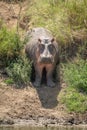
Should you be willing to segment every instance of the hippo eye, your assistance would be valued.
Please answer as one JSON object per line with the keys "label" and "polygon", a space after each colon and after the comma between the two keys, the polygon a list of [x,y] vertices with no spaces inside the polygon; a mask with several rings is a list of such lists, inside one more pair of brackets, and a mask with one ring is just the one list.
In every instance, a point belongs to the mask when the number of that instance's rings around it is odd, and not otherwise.
{"label": "hippo eye", "polygon": [[44,53],[43,52],[45,48],[46,47],[42,44],[39,44],[39,49],[40,53]]}
{"label": "hippo eye", "polygon": [[48,46],[49,51],[51,52],[49,53],[54,53],[55,51],[55,49],[54,44],[53,46],[52,44]]}

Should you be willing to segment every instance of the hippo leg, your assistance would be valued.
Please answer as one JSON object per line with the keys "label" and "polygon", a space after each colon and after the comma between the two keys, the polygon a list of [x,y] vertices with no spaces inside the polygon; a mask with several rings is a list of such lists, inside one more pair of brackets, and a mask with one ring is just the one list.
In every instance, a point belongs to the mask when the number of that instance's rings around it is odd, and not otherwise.
{"label": "hippo leg", "polygon": [[53,81],[53,69],[54,71],[53,67],[47,67],[47,86],[50,87],[55,87],[55,83]]}
{"label": "hippo leg", "polygon": [[34,86],[36,87],[40,87],[41,83],[42,73],[42,68],[35,67],[35,79]]}

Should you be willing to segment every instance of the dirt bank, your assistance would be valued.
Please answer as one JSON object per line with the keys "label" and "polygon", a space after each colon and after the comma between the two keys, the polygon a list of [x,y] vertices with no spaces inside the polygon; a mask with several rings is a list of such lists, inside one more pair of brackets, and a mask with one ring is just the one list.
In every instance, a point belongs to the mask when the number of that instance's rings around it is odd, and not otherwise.
{"label": "dirt bank", "polygon": [[57,85],[56,87],[52,88],[50,88],[46,86],[41,86],[40,88],[36,88],[28,86],[24,88],[20,89],[17,89],[11,86],[7,86],[4,82],[4,81],[3,77],[0,77],[0,124],[27,124],[25,123],[32,125],[55,125],[64,124],[62,125],[71,124],[82,124],[87,123],[87,114],[84,115],[72,113],[68,113],[64,105],[60,103],[60,95],[64,89],[65,85],[63,83],[61,87]]}
{"label": "dirt bank", "polygon": [[28,25],[27,25],[29,21],[25,15],[24,17],[24,15],[26,11],[27,6],[29,3],[29,2],[25,0],[26,1],[19,3],[21,2],[16,2],[18,3],[14,2],[10,1],[11,2],[0,1],[0,20],[4,21],[3,22],[7,27],[13,29],[11,28],[15,29],[13,28],[19,28],[19,27],[25,30],[26,30],[26,27],[28,30]]}

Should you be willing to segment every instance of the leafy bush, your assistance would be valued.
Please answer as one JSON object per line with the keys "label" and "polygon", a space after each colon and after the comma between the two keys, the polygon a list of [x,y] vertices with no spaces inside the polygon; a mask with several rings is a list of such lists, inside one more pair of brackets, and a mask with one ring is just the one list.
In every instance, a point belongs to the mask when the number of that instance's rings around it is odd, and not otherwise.
{"label": "leafy bush", "polygon": [[87,111],[87,60],[84,60],[79,57],[75,59],[73,59],[75,60],[71,62],[69,61],[68,63],[64,64],[62,64],[63,76],[63,78],[67,86],[68,87],[65,87],[62,93],[61,92],[60,101],[61,103],[65,104],[66,108],[70,111],[79,112],[83,113]]}
{"label": "leafy bush", "polygon": [[83,94],[84,93],[80,93],[74,88],[68,87],[66,88],[65,89],[63,93],[62,93],[60,101],[61,101],[61,103],[65,104],[68,110],[69,111],[74,112],[72,111],[79,113],[77,112],[83,113],[87,111],[87,95]]}
{"label": "leafy bush", "polygon": [[9,67],[7,67],[7,70],[6,68],[8,76],[15,82],[17,86],[18,86],[22,85],[20,86],[26,85],[30,82],[31,70],[31,64],[29,60],[25,57],[20,57],[20,58],[15,61],[17,62],[11,63]]}
{"label": "leafy bush", "polygon": [[77,89],[81,92],[87,93],[87,60],[85,61],[81,59],[80,59],[78,60],[77,60],[74,62],[63,65],[64,78],[69,87],[72,87]]}
{"label": "leafy bush", "polygon": [[15,59],[19,56],[22,45],[22,41],[21,43],[19,35],[14,31],[11,31],[10,29],[10,31],[6,29],[8,28],[5,27],[1,27],[0,32],[0,62],[1,60],[0,65],[7,66],[5,65],[9,64],[9,62]]}

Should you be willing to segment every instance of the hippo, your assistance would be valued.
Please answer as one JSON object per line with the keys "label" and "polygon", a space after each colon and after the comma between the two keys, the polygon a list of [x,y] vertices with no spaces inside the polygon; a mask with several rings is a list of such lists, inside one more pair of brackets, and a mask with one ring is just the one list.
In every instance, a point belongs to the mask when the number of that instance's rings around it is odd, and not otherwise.
{"label": "hippo", "polygon": [[44,69],[46,70],[46,74],[47,86],[52,87],[56,86],[55,85],[55,83],[53,81],[53,75],[54,69],[55,69],[57,64],[59,64],[59,51],[58,44],[53,36],[50,31],[42,27],[36,27],[38,28],[33,28],[32,30],[27,32],[27,39],[28,39],[26,44],[25,47],[25,52],[27,56],[30,60],[32,60],[34,66],[35,72],[35,78],[34,85],[35,87],[39,87],[41,85],[42,73]]}

